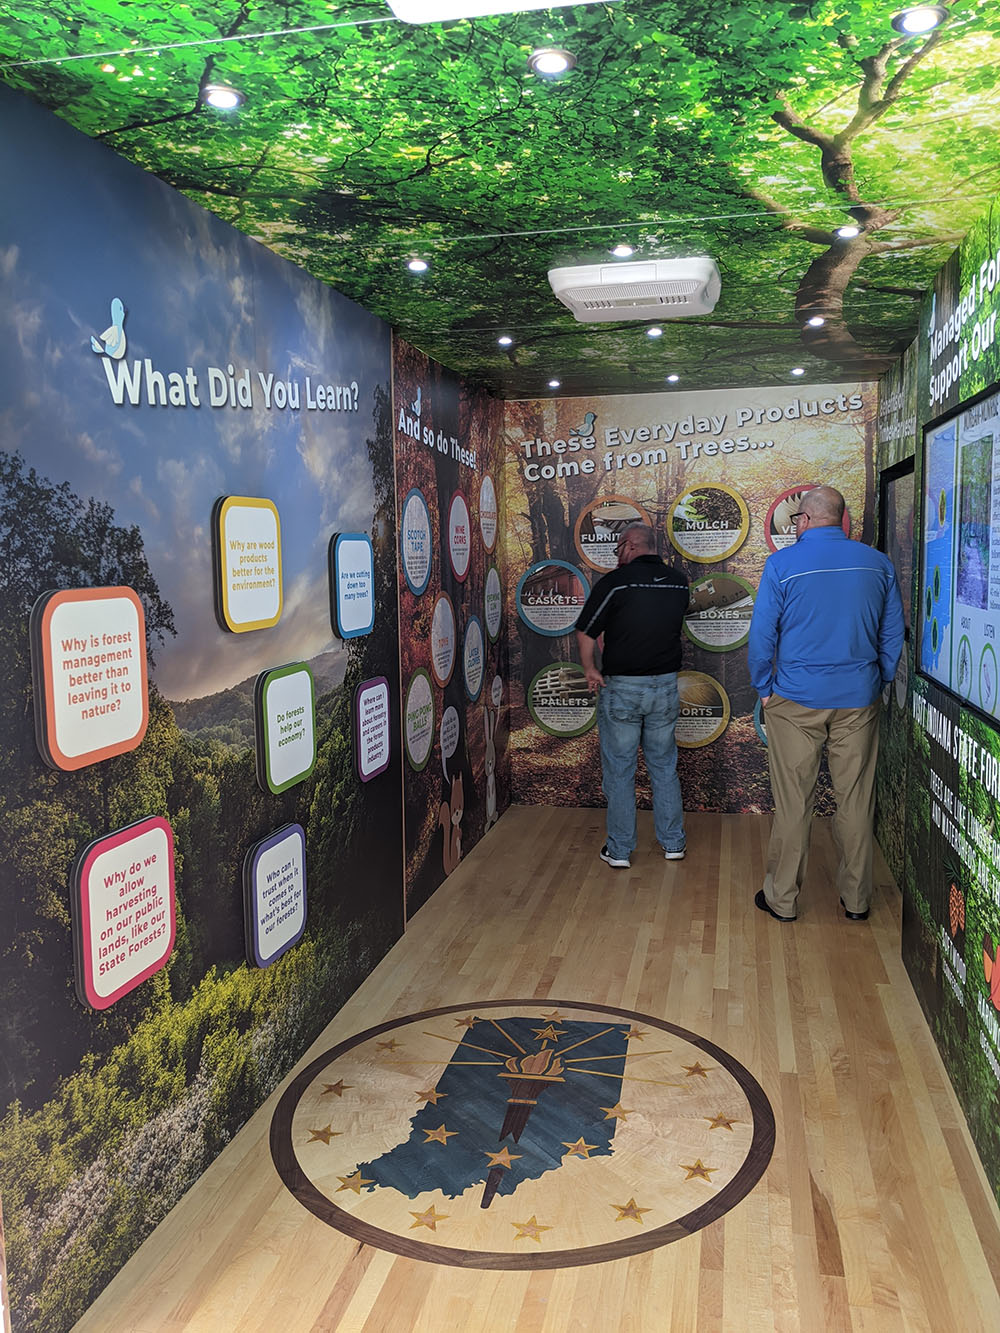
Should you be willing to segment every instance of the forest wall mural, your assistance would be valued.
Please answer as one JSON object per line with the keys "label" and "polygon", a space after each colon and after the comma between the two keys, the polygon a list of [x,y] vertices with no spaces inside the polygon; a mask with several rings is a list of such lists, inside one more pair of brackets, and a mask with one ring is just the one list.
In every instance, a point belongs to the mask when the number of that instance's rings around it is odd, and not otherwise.
{"label": "forest wall mural", "polygon": [[[903,890],[903,958],[963,1108],[989,1180],[1000,1198],[1000,869],[1000,732],[997,721],[995,627],[1000,608],[995,540],[998,524],[1000,411],[990,391],[1000,378],[1000,357],[995,334],[1000,308],[1000,201],[993,200],[940,273],[921,312],[920,335],[899,367],[879,385],[879,468],[885,476],[910,454],[915,462],[911,634],[906,655],[909,689],[898,679],[883,727],[879,835]],[[940,656],[947,641],[955,670],[948,690],[926,676],[929,668],[942,676]],[[956,418],[953,413],[972,399],[980,406]],[[905,779],[905,802],[898,797],[901,779]]]}
{"label": "forest wall mural", "polygon": [[[661,557],[687,572],[693,601],[685,622],[683,669],[679,677],[678,766],[686,809],[731,812],[770,810],[764,724],[748,674],[745,646],[760,572],[769,553],[795,540],[791,518],[805,489],[825,482],[837,486],[846,497],[851,536],[869,541],[872,529],[875,410],[874,385],[859,383],[768,389],[508,403],[505,411],[513,798],[524,803],[603,805],[595,700],[585,688],[573,628],[590,586],[616,563],[616,538],[626,522],[642,521],[655,527]],[[831,793],[825,772],[816,798],[819,813],[830,813]],[[648,780],[640,764],[640,799],[649,808]]]}
{"label": "forest wall mural", "polygon": [[[0,727],[3,772],[0,979],[0,1178],[11,1306],[16,1333],[62,1333],[257,1107],[403,930],[403,869],[390,329],[374,317],[7,89],[0,89],[0,114],[20,127],[0,145],[3,178],[20,184],[5,201],[0,242],[6,298],[0,310],[0,397],[4,403],[0,482],[0,629],[5,677]],[[43,760],[33,723],[41,704],[31,612],[41,594],[62,590],[135,590],[144,615],[149,717],[139,745],[112,758],[59,768]],[[87,845],[152,819],[172,837],[175,922],[165,966],[117,1000],[102,982],[143,938],[149,857],[91,884],[91,904],[108,886],[113,896],[95,918],[93,1004],[81,1002],[74,880]],[[77,714],[109,707],[123,669],[85,638],[57,641],[55,667],[71,669],[55,730],[67,752]],[[274,551],[241,564],[239,523],[271,523],[269,504],[280,518],[280,596],[276,624],[239,633],[222,628],[215,605],[220,563],[238,561],[228,583],[227,615],[239,618],[242,597],[273,594]],[[363,576],[371,630],[338,640],[332,628],[331,538],[342,533],[372,555]],[[256,920],[258,938],[248,939],[248,857],[265,866],[276,834],[290,838],[265,883],[296,861],[300,901]],[[384,720],[367,744],[388,746],[363,782],[362,724],[355,715],[365,685],[385,681],[370,693]],[[263,672],[277,699],[297,690],[275,716],[264,775],[254,729],[268,713],[256,700]],[[297,911],[301,938],[278,957],[270,926]],[[213,501],[234,498],[224,549],[213,550]],[[285,736],[310,753],[288,766]]]}

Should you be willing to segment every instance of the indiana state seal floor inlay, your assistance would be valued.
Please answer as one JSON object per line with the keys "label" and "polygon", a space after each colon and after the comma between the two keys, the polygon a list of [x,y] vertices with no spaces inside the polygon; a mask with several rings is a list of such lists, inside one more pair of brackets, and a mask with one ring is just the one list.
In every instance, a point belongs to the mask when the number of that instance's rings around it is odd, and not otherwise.
{"label": "indiana state seal floor inlay", "polygon": [[702,1228],[734,1207],[760,1179],[773,1151],[775,1128],[771,1107],[759,1084],[736,1059],[707,1040],[672,1024],[626,1010],[561,1001],[488,1001],[410,1015],[356,1035],[317,1058],[289,1085],[271,1123],[271,1153],[281,1178],[299,1201],[322,1221],[373,1247],[428,1261],[468,1267],[503,1269],[553,1268],[607,1261],[668,1244]]}

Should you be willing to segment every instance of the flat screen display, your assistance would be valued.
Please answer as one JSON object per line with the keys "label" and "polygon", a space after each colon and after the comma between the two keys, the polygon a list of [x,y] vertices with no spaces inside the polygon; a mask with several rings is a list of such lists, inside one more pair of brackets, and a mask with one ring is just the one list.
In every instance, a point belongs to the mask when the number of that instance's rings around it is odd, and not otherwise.
{"label": "flat screen display", "polygon": [[995,386],[964,407],[925,426],[923,436],[923,474],[918,623],[918,671],[990,718],[997,717],[997,640],[1000,623],[1000,388]]}

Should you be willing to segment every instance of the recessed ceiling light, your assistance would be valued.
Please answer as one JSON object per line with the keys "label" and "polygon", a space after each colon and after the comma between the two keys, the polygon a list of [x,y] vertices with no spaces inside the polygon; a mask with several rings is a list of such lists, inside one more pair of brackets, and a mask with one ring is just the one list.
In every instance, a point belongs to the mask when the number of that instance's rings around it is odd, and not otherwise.
{"label": "recessed ceiling light", "polygon": [[804,368],[800,367],[796,367],[791,370],[791,375],[796,376],[802,376],[805,372]]}
{"label": "recessed ceiling light", "polygon": [[497,339],[499,346],[506,347],[512,345],[513,339],[508,335],[502,335]]}
{"label": "recessed ceiling light", "polygon": [[812,315],[807,321],[807,326],[817,328],[823,326],[826,322],[824,317],[817,315]]}
{"label": "recessed ceiling light", "polygon": [[409,271],[416,273],[421,273],[427,271],[428,267],[428,263],[424,260],[419,258],[413,258],[406,263]]}
{"label": "recessed ceiling light", "polygon": [[551,379],[548,383],[548,388],[557,388],[561,387],[561,382],[557,379]]}
{"label": "recessed ceiling light", "polygon": [[679,381],[679,376],[676,374],[671,374],[666,377],[668,383],[675,383]]}
{"label": "recessed ceiling light", "polygon": [[610,253],[617,258],[626,258],[631,256],[634,252],[633,247],[623,243],[615,246]]}
{"label": "recessed ceiling light", "polygon": [[657,338],[662,336],[663,330],[658,326],[652,326],[646,329],[646,334],[648,338]]}
{"label": "recessed ceiling light", "polygon": [[538,49],[532,52],[528,59],[528,64],[532,71],[539,75],[552,77],[565,73],[573,69],[576,64],[576,58],[569,52],[560,48],[547,47]]}
{"label": "recessed ceiling light", "polygon": [[858,226],[851,224],[846,224],[836,229],[836,235],[841,238],[846,239],[850,239],[859,235],[861,230]]}
{"label": "recessed ceiling light", "polygon": [[942,5],[919,5],[902,10],[891,18],[891,25],[895,30],[908,36],[919,35],[930,31],[939,26],[948,16],[948,10]]}
{"label": "recessed ceiling light", "polygon": [[203,102],[219,110],[236,110],[245,102],[245,94],[228,84],[205,84],[200,91],[200,97]]}

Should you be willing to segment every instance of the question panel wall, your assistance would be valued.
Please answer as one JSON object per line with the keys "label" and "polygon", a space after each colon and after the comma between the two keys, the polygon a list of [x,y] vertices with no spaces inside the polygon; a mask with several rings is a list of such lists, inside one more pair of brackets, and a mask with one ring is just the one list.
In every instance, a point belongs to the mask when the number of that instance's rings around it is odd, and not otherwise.
{"label": "question panel wall", "polygon": [[6,297],[0,309],[0,578],[2,807],[0,985],[0,1187],[14,1329],[61,1333],[76,1317],[265,1097],[403,930],[403,855],[390,330],[386,325],[39,108],[0,87],[3,179],[0,243]]}

